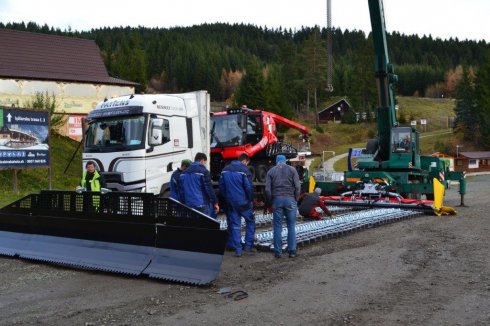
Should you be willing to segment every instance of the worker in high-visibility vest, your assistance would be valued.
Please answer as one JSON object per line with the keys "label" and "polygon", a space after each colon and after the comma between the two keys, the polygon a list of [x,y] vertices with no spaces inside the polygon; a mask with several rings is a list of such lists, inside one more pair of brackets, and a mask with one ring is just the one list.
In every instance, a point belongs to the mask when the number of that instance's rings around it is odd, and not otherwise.
{"label": "worker in high-visibility vest", "polygon": [[[81,185],[84,190],[88,192],[100,192],[102,188],[106,188],[106,183],[104,177],[96,170],[94,161],[88,161],[86,164],[86,169],[83,173],[81,181]],[[95,194],[91,196],[85,196],[84,205],[85,209],[90,210],[94,209],[97,213],[100,209],[100,195]]]}
{"label": "worker in high-visibility vest", "polygon": [[95,191],[100,192],[101,188],[106,188],[106,183],[104,177],[96,170],[94,161],[88,161],[86,164],[86,169],[83,174],[81,181],[81,187],[88,191]]}

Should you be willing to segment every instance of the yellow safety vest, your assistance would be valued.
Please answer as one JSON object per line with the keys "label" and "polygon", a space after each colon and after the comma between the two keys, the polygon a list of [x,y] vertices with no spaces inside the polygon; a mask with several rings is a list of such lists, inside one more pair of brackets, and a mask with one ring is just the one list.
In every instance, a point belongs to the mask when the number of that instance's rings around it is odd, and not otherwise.
{"label": "yellow safety vest", "polygon": [[[96,171],[95,169],[93,178],[90,181],[91,191],[100,191],[101,188],[99,178],[100,176],[97,170]],[[86,188],[86,177],[87,171],[85,170],[82,177],[81,184],[82,187]]]}

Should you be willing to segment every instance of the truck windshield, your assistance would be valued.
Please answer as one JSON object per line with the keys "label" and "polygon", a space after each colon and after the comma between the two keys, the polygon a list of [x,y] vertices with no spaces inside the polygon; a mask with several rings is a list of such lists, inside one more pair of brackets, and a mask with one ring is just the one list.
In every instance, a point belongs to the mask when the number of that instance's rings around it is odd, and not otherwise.
{"label": "truck windshield", "polygon": [[85,143],[85,149],[89,151],[118,151],[131,150],[141,148],[144,146],[145,117],[141,115],[142,116],[129,116],[105,118],[93,120],[89,125],[86,136]]}
{"label": "truck windshield", "polygon": [[236,146],[243,145],[243,141],[244,131],[242,126],[242,122],[243,114],[232,114],[230,115],[226,115],[220,116],[216,115],[211,117],[211,148],[222,147]]}

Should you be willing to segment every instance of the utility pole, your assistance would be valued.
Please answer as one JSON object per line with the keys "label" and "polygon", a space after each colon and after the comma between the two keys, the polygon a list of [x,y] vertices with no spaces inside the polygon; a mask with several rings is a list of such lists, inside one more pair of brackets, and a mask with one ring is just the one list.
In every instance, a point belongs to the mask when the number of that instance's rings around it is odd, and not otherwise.
{"label": "utility pole", "polygon": [[332,82],[333,74],[333,66],[332,37],[331,14],[331,0],[326,0],[326,7],[327,29],[327,84],[326,88],[327,92],[333,92],[333,80]]}
{"label": "utility pole", "polygon": [[459,148],[464,146],[462,145],[456,145],[456,157],[459,158]]}

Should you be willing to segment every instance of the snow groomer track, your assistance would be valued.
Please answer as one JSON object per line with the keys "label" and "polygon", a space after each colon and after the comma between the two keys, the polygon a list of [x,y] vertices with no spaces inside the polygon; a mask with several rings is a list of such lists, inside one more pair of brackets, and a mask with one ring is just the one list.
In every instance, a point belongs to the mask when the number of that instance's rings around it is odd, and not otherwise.
{"label": "snow groomer track", "polygon": [[[423,215],[423,212],[393,208],[384,208],[380,209],[375,209],[356,211],[334,215],[335,218],[316,221],[310,221],[298,222],[296,226],[297,245],[305,245],[309,243],[326,239],[345,235],[349,233],[410,218]],[[273,234],[272,230],[262,231],[257,230],[256,235],[256,247],[260,250],[273,250]],[[265,225],[267,218],[271,224],[272,219],[272,214],[266,214],[262,215],[256,214],[256,220],[260,222],[256,226]],[[286,243],[287,233],[287,229],[285,226],[282,233],[284,245]],[[337,210],[333,209],[333,213]]]}

